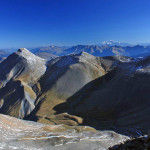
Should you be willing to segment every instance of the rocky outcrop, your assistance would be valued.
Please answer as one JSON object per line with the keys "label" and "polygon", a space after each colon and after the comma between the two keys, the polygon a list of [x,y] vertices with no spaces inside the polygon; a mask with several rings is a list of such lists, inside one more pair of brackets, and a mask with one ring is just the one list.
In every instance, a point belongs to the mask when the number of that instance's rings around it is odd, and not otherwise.
{"label": "rocky outcrop", "polygon": [[146,135],[144,136],[142,136],[138,138],[133,138],[123,142],[124,143],[119,144],[109,148],[109,150],[120,150],[124,149],[131,150],[135,149],[136,150],[142,150],[146,149],[144,150],[150,149],[150,138]]}

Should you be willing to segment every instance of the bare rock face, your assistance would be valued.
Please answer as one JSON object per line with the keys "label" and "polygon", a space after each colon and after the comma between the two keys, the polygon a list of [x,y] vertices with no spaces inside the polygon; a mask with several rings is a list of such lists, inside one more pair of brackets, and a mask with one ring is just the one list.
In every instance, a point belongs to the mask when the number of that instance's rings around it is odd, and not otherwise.
{"label": "bare rock face", "polygon": [[23,47],[16,52],[12,54],[0,64],[0,88],[1,86],[0,93],[1,100],[2,102],[0,112],[11,115],[17,117],[23,118],[31,112],[34,108],[34,102],[36,98],[36,95],[32,88],[32,87],[41,76],[45,73],[46,69],[45,60],[40,58],[41,57],[36,56]]}
{"label": "bare rock face", "polygon": [[144,136],[143,136],[136,138],[129,139],[126,141],[124,141],[124,142],[114,146],[110,147],[109,150],[119,150],[126,149],[131,150],[135,149],[139,150],[138,149],[140,150],[145,149],[145,150],[150,149],[150,138],[146,135]]}
{"label": "bare rock face", "polygon": [[32,81],[33,80],[36,80],[40,78],[45,72],[46,71],[46,67],[45,65],[46,61],[43,59],[33,54],[26,49],[24,48],[20,49],[15,53],[17,54],[21,57],[25,59],[28,65],[29,70],[31,73],[30,77]]}
{"label": "bare rock face", "polygon": [[71,96],[89,82],[99,77],[104,75],[106,72],[104,68],[102,66],[99,58],[93,56],[87,53],[83,52],[82,53],[65,56],[61,57],[53,64],[53,62],[48,63],[49,67],[45,75],[46,75],[46,81],[44,84],[44,88],[48,88],[51,86],[53,86],[58,94],[60,93],[61,94],[67,97]]}
{"label": "bare rock face", "polygon": [[45,60],[37,56],[36,56],[30,52],[26,49],[25,48],[21,48],[15,53],[14,53],[11,55],[0,64],[1,71],[0,72],[0,86],[2,87],[6,85],[11,79],[18,79],[23,81],[27,83],[31,83],[35,81],[43,75],[46,70],[45,61]]}

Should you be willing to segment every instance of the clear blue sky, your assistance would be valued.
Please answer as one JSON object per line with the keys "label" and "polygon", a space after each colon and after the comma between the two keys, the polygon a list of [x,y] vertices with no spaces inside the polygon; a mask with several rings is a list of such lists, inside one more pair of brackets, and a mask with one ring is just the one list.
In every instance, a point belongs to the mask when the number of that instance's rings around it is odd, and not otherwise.
{"label": "clear blue sky", "polygon": [[102,41],[108,40],[123,41],[131,43],[150,42],[150,0],[0,0],[0,48],[13,47],[31,47],[51,45],[51,44],[58,45],[65,45],[88,44],[98,44]]}

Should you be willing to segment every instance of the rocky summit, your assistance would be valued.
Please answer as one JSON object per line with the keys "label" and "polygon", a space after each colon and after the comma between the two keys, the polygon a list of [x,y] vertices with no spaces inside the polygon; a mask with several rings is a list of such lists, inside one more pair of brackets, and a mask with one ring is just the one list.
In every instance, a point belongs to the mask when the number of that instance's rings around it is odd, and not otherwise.
{"label": "rocky summit", "polygon": [[34,107],[34,102],[36,99],[36,94],[32,87],[43,74],[45,73],[46,69],[45,60],[38,57],[33,54],[23,47],[22,49],[20,49],[16,52],[12,54],[0,64],[0,88],[1,86],[0,92],[1,101],[0,99],[1,106],[1,108],[0,112],[11,115],[12,116],[23,118],[33,110],[35,106]]}

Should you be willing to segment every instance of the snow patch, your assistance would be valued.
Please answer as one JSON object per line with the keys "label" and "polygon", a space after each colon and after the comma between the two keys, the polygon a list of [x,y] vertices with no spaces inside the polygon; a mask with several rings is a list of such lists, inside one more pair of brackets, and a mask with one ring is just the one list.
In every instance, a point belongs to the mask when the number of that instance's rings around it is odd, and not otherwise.
{"label": "snow patch", "polygon": [[29,67],[33,74],[32,77],[34,78],[38,78],[44,74],[46,70],[46,60],[39,57],[35,55],[29,51],[25,48],[22,48],[18,50],[17,53],[18,54],[20,55],[18,56],[22,56],[25,60],[26,58],[27,64],[28,62]]}

